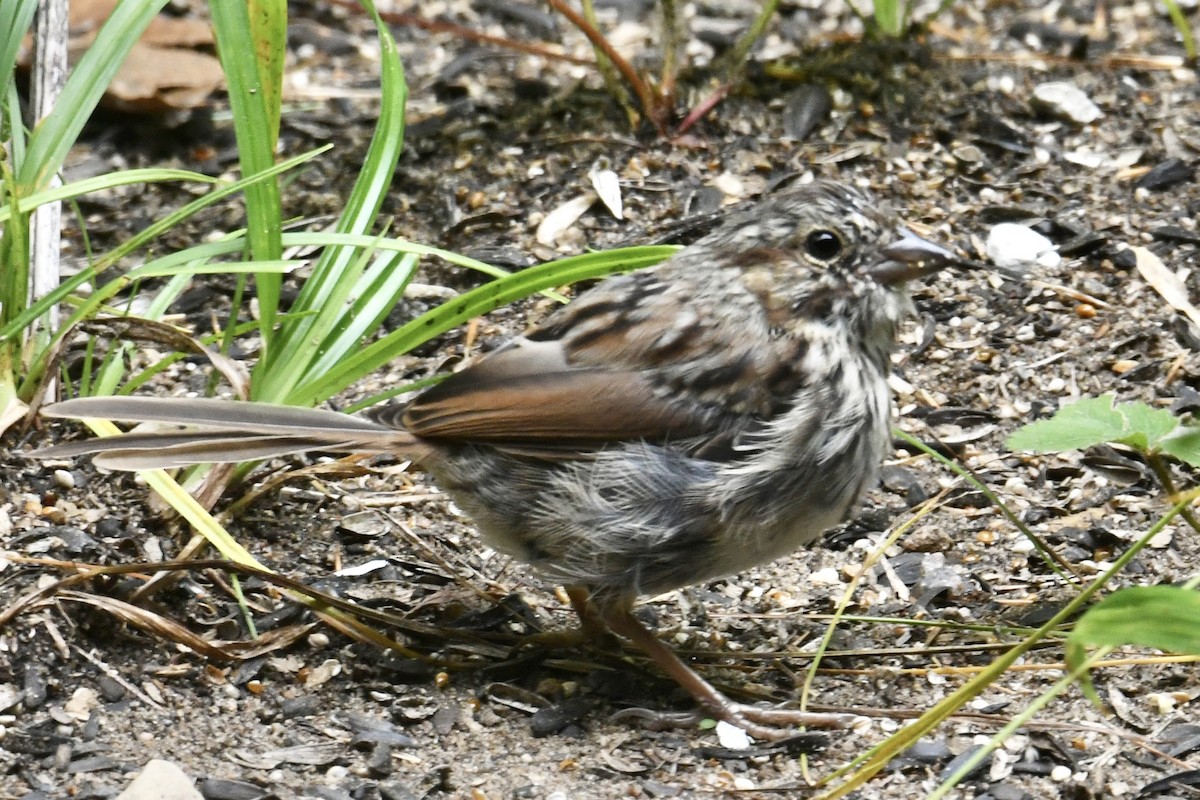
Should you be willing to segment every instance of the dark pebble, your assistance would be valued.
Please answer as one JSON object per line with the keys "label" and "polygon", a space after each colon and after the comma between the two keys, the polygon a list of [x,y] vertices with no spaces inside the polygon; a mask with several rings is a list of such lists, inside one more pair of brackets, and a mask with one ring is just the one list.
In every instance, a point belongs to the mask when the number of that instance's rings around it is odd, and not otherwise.
{"label": "dark pebble", "polygon": [[782,121],[785,136],[800,141],[807,139],[814,129],[824,122],[832,108],[832,98],[828,90],[820,84],[804,84],[791,91],[785,100],[784,116]]}
{"label": "dark pebble", "polygon": [[1114,254],[1111,260],[1114,266],[1120,269],[1132,269],[1136,267],[1136,254],[1130,249],[1125,249]]}
{"label": "dark pebble", "polygon": [[101,675],[97,682],[98,689],[102,699],[107,703],[115,703],[125,698],[126,694],[126,689],[119,681],[107,675]]}
{"label": "dark pebble", "polygon": [[320,709],[320,701],[316,696],[310,695],[303,696],[286,699],[281,703],[280,713],[284,719],[291,719],[312,716]]}
{"label": "dark pebble", "polygon": [[1181,758],[1200,749],[1200,725],[1190,724],[1168,726],[1157,738],[1156,743],[1167,755],[1177,758]]}
{"label": "dark pebble", "polygon": [[1021,761],[1013,764],[1012,769],[1013,774],[1024,774],[1045,777],[1049,776],[1055,765],[1048,761]]}
{"label": "dark pebble", "polygon": [[86,742],[90,742],[96,739],[99,734],[100,726],[100,715],[96,713],[91,713],[79,733],[79,738]]}
{"label": "dark pebble", "polygon": [[78,528],[70,526],[54,526],[46,530],[52,535],[56,536],[63,541],[63,550],[72,555],[78,555],[85,552],[98,550],[98,545],[96,540]]}
{"label": "dark pebble", "polygon": [[1103,247],[1108,241],[1108,237],[1101,233],[1095,232],[1088,232],[1073,237],[1059,244],[1058,249],[1060,255],[1069,258],[1085,256],[1097,251]]}
{"label": "dark pebble", "polygon": [[979,796],[979,800],[983,800],[983,798],[992,798],[992,800],[1030,800],[1030,795],[1019,787],[1013,786],[1006,784],[997,784],[987,788],[986,792]]}
{"label": "dark pebble", "polygon": [[419,800],[423,796],[414,792],[405,785],[395,782],[379,783],[378,788],[381,800]]}
{"label": "dark pebble", "polygon": [[25,667],[23,684],[24,704],[27,709],[32,710],[39,708],[45,702],[47,695],[46,686],[39,673],[31,667]]}
{"label": "dark pebble", "polygon": [[249,782],[243,781],[223,779],[206,779],[199,782],[197,787],[203,797],[207,800],[262,800],[271,794],[268,790]]}
{"label": "dark pebble", "polygon": [[1164,241],[1182,242],[1187,244],[1200,245],[1200,233],[1177,226],[1173,225],[1164,225],[1149,232],[1153,238]]}
{"label": "dark pebble", "polygon": [[888,491],[904,496],[906,504],[910,507],[921,504],[928,496],[915,472],[907,468],[894,465],[885,465],[881,471],[881,483]]}
{"label": "dark pebble", "polygon": [[1169,792],[1171,798],[1187,796],[1182,794],[1184,787],[1200,787],[1200,769],[1194,769],[1174,773],[1164,778],[1152,782],[1143,787],[1137,796],[1142,799]]}
{"label": "dark pebble", "polygon": [[1134,183],[1138,187],[1153,191],[1163,190],[1192,179],[1193,175],[1193,166],[1179,159],[1171,158],[1158,164]]}
{"label": "dark pebble", "polygon": [[113,517],[105,517],[96,522],[95,527],[96,535],[102,538],[109,539],[114,539],[123,538],[125,534],[121,521]]}
{"label": "dark pebble", "polygon": [[681,796],[682,790],[680,787],[664,784],[657,781],[649,780],[640,784],[639,787],[647,796],[654,798],[663,797],[668,798]]}
{"label": "dark pebble", "polygon": [[921,739],[905,752],[905,756],[920,763],[932,764],[947,761],[952,757],[952,752],[944,740]]}
{"label": "dark pebble", "polygon": [[438,734],[443,736],[449,734],[453,729],[459,718],[459,712],[457,708],[452,706],[440,706],[432,716],[431,723]]}
{"label": "dark pebble", "polygon": [[66,772],[75,774],[89,772],[93,772],[114,769],[123,768],[122,762],[108,756],[94,756],[72,761],[66,768]]}
{"label": "dark pebble", "polygon": [[393,767],[390,747],[383,743],[377,743],[372,749],[366,763],[367,768],[371,776],[376,777],[385,777],[389,775],[393,772]]}
{"label": "dark pebble", "polygon": [[[941,772],[940,777],[943,780],[956,773],[960,766],[970,758],[979,750],[981,746],[976,746],[966,750],[951,760]],[[970,778],[979,775],[988,769],[992,760],[990,755],[985,758],[968,773],[964,778]]]}
{"label": "dark pebble", "polygon": [[[897,578],[905,585],[910,587],[916,584],[921,576],[925,554],[918,552],[905,552],[889,558],[889,562]],[[880,567],[878,572],[883,573]],[[946,757],[950,755],[947,750]],[[912,755],[911,750],[907,753]]]}
{"label": "dark pebble", "polygon": [[538,737],[544,737],[561,731],[569,725],[577,722],[589,712],[591,706],[589,702],[576,698],[557,705],[542,709],[534,713],[530,720],[530,729],[533,736]]}

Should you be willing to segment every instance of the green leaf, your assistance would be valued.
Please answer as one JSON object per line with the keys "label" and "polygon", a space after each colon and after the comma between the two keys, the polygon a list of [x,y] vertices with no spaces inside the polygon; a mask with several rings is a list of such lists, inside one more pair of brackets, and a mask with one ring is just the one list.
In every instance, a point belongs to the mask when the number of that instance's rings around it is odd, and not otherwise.
{"label": "green leaf", "polygon": [[7,89],[15,68],[16,56],[24,35],[29,28],[38,5],[37,0],[11,0],[0,4],[0,88]]}
{"label": "green leaf", "polygon": [[1139,402],[1115,404],[1114,396],[1106,395],[1097,398],[1086,398],[1062,409],[1049,419],[1028,424],[1012,434],[1006,443],[1010,449],[1046,453],[1082,449],[1104,443],[1121,443],[1145,452],[1166,448],[1166,443],[1181,439],[1178,448],[1187,454],[1193,447],[1191,440],[1176,435],[1184,426],[1167,410],[1154,408]]}
{"label": "green leaf", "polygon": [[1165,437],[1160,444],[1162,451],[1194,467],[1200,467],[1200,427],[1180,425],[1173,433]]}
{"label": "green leaf", "polygon": [[[1132,645],[1180,654],[1200,654],[1200,593],[1176,586],[1160,585],[1120,589],[1088,610],[1079,620],[1068,638],[1066,645],[1067,665],[1073,669],[1084,660],[1086,647],[1113,647]],[[1095,702],[1096,697],[1088,682],[1083,688]]]}
{"label": "green leaf", "polygon": [[1114,397],[1108,395],[1095,398],[1086,398],[1057,412],[1053,417],[1028,424],[1019,429],[1008,438],[1007,445],[1010,449],[1045,453],[1087,448],[1094,445],[1115,440],[1121,436],[1124,429],[1121,415],[1113,408]]}
{"label": "green leaf", "polygon": [[1181,426],[1181,421],[1166,409],[1157,409],[1140,402],[1117,404],[1116,409],[1124,418],[1126,435],[1115,440],[1143,451],[1160,448],[1163,439]]}

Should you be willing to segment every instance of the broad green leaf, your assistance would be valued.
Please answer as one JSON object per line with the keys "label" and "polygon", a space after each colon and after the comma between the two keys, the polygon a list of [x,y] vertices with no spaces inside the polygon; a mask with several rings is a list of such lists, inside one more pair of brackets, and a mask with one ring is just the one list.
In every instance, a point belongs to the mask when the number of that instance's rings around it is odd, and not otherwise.
{"label": "broad green leaf", "polygon": [[1166,453],[1184,462],[1196,467],[1200,467],[1200,427],[1180,425],[1174,433],[1165,437],[1160,444],[1161,449]]}
{"label": "broad green leaf", "polygon": [[1126,435],[1116,440],[1122,443],[1143,450],[1159,448],[1163,439],[1181,426],[1180,420],[1166,409],[1157,409],[1140,402],[1116,404],[1116,409],[1124,418]]}
{"label": "broad green leaf", "polygon": [[1086,398],[1057,412],[1053,417],[1028,424],[1014,432],[1006,442],[1010,449],[1045,453],[1081,449],[1119,439],[1124,433],[1123,416],[1113,408],[1114,397],[1107,395],[1095,398]]}
{"label": "broad green leaf", "polygon": [[[1043,453],[1082,449],[1104,443],[1121,443],[1144,452],[1167,448],[1165,442],[1173,439],[1175,432],[1183,427],[1178,419],[1165,409],[1156,409],[1139,402],[1114,404],[1115,398],[1109,395],[1084,399],[1057,412],[1053,417],[1026,425],[1012,434],[1007,443],[1009,448]],[[1182,452],[1188,452],[1189,442],[1183,441],[1178,446]]]}
{"label": "broad green leaf", "polygon": [[[1126,588],[1119,590],[1091,608],[1080,618],[1065,644],[1067,665],[1073,669],[1085,659],[1087,647],[1115,647],[1133,645],[1174,653],[1200,655],[1200,593],[1176,586],[1161,585]],[[1083,680],[1083,690],[1095,702],[1100,703],[1089,680]]]}
{"label": "broad green leaf", "polygon": [[1073,646],[1109,646],[1136,645],[1174,653],[1200,654],[1200,592],[1169,585],[1127,587],[1117,591],[1092,607],[1079,619],[1067,642]]}

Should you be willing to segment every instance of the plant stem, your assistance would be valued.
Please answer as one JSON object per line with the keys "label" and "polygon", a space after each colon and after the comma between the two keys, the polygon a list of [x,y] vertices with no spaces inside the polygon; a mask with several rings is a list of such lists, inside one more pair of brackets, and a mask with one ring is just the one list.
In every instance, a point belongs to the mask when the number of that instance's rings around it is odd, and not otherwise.
{"label": "plant stem", "polygon": [[751,50],[764,33],[768,24],[778,10],[779,0],[768,0],[763,5],[758,15],[752,24],[720,61],[720,71],[725,73],[727,78],[740,71],[748,57]]}
{"label": "plant stem", "polygon": [[603,35],[580,14],[566,4],[565,0],[545,0],[553,9],[562,15],[588,38],[591,43],[605,55],[619,72],[634,93],[645,114],[660,135],[665,135],[667,110],[661,98],[638,74],[631,64],[618,53]]}
{"label": "plant stem", "polygon": [[[627,87],[621,83],[620,77],[612,61],[601,48],[593,44],[593,49],[596,65],[601,74],[608,92],[611,96],[622,108],[625,112],[631,128],[636,129],[641,116],[632,105]],[[594,5],[593,0],[582,0],[582,8],[584,17],[588,23],[598,30],[599,24]]]}

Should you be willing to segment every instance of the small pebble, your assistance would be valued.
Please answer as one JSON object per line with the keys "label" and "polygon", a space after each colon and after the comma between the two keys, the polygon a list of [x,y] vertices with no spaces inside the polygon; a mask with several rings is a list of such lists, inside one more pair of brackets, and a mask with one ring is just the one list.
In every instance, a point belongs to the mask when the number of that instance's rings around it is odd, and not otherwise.
{"label": "small pebble", "polygon": [[74,477],[69,471],[62,469],[56,469],[53,473],[53,480],[58,487],[65,489],[74,489],[76,484]]}
{"label": "small pebble", "polygon": [[989,231],[985,247],[986,255],[998,268],[1023,270],[1035,266],[1048,269],[1056,267],[1061,261],[1053,243],[1047,238],[1025,226],[1014,223],[1000,223]]}
{"label": "small pebble", "polygon": [[1073,773],[1071,767],[1064,765],[1057,765],[1050,771],[1050,779],[1057,783],[1063,783],[1070,779]]}
{"label": "small pebble", "polygon": [[1040,85],[1034,89],[1031,101],[1035,107],[1055,116],[1081,125],[1090,123],[1100,118],[1104,114],[1082,90],[1070,83],[1064,82],[1048,82]]}
{"label": "small pebble", "polygon": [[752,743],[749,737],[744,730],[724,721],[718,721],[715,730],[718,740],[722,747],[735,750],[749,748]]}

